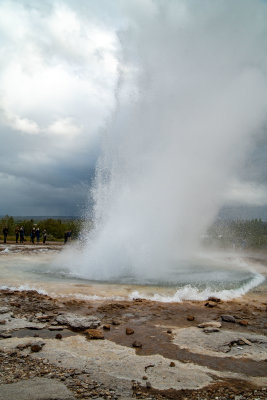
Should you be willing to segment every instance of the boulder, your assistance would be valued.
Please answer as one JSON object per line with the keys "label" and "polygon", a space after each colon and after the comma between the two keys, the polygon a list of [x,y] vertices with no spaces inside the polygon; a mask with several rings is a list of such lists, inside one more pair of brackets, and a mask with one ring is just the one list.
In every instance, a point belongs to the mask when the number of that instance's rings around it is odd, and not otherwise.
{"label": "boulder", "polygon": [[99,339],[104,339],[104,337],[103,332],[97,329],[89,329],[85,332],[86,334],[88,339],[92,340]]}
{"label": "boulder", "polygon": [[235,323],[236,321],[234,317],[230,315],[222,315],[221,317],[222,321],[226,322]]}
{"label": "boulder", "polygon": [[204,322],[198,325],[199,328],[206,328],[210,327],[215,328],[221,328],[222,324],[220,322],[214,321],[207,321],[209,322]]}
{"label": "boulder", "polygon": [[74,329],[82,330],[83,329],[93,329],[97,328],[100,324],[100,322],[98,318],[94,316],[87,316],[85,317],[78,315],[70,313],[64,313],[66,314],[61,314],[56,317],[57,322],[58,322],[63,325],[67,325]]}

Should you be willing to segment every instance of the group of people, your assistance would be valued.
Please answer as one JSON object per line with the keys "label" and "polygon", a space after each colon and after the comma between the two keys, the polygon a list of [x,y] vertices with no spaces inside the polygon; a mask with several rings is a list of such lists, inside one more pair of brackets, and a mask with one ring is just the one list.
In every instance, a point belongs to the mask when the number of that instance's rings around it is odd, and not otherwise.
{"label": "group of people", "polygon": [[[35,228],[36,227],[33,227],[30,234],[31,241],[34,245],[35,239],[35,237],[38,244],[40,242],[40,238],[41,234],[39,227]],[[47,233],[45,228],[42,233],[43,239],[43,244],[45,244],[47,236]]]}
{"label": "group of people", "polygon": [[[41,234],[39,227],[35,228],[36,227],[33,227],[30,234],[31,241],[34,245],[36,238],[37,244],[38,242],[39,244],[41,235],[42,235],[43,239],[43,244],[47,243],[46,242],[47,236],[47,232],[45,228],[42,232]],[[24,243],[25,239],[25,235],[24,228],[22,225],[21,227],[17,226],[15,229],[16,243]],[[7,243],[8,228],[6,227],[3,228],[4,243]]]}

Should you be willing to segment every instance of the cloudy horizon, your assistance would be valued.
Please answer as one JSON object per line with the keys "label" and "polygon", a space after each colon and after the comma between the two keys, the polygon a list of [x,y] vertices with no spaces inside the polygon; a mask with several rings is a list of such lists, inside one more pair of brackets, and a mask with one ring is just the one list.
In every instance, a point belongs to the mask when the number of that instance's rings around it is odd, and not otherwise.
{"label": "cloudy horizon", "polygon": [[[121,43],[124,33],[136,25],[145,23],[146,13],[152,13],[157,3],[159,18],[164,18],[164,2],[148,0],[142,1],[136,0],[126,4],[122,1],[110,2],[106,0],[88,2],[84,0],[46,1],[38,3],[31,0],[7,0],[0,3],[1,62],[0,67],[0,184],[1,190],[0,215],[37,216],[78,216],[83,214],[88,204],[89,189],[93,183],[96,165],[100,153],[103,132],[109,130],[114,113],[118,111],[118,89],[120,85],[121,73],[127,71],[128,76],[134,75],[139,56],[138,47],[129,57],[133,63],[126,62],[122,53]],[[248,209],[248,217],[258,211],[267,217],[267,133],[266,122],[250,141],[246,157],[240,164],[238,172],[229,182],[225,195],[225,209]],[[260,71],[266,80],[267,68],[266,61],[257,59],[263,48],[267,49],[267,29],[262,28],[262,18],[267,15],[267,3],[263,0],[246,0],[234,6],[230,5],[221,12],[221,1],[213,2],[212,8],[218,7],[220,18],[226,19],[242,5],[240,13],[248,16],[253,12],[255,18],[247,29],[255,32],[256,42],[251,44],[251,65],[256,69],[260,65],[266,67]],[[185,1],[181,0],[175,11],[179,13],[181,26],[189,23],[190,15]],[[135,94],[134,79],[126,96],[127,100]],[[207,20],[211,2],[205,1]],[[246,35],[246,27],[238,26],[241,35]],[[193,1],[189,1],[187,6],[192,8]],[[229,18],[229,32],[233,28]],[[240,53],[245,49],[239,48]]]}

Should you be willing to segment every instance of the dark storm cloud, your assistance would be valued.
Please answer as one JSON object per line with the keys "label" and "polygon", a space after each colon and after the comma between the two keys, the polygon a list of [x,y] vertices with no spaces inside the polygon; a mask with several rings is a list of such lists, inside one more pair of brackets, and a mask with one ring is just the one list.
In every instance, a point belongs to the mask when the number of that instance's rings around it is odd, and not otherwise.
{"label": "dark storm cloud", "polygon": [[[1,41],[0,90],[0,183],[1,191],[0,214],[35,215],[77,215],[86,204],[101,146],[101,131],[106,129],[116,106],[117,88],[121,70],[127,70],[128,78],[137,67],[140,54],[147,51],[147,45],[157,37],[157,28],[153,32],[153,36],[139,48],[132,47],[131,54],[124,48],[124,57],[130,59],[126,63],[121,53],[121,43],[126,37],[131,41],[131,31],[127,31],[130,20],[134,31],[165,12],[165,1],[141,0],[128,1],[88,0],[47,0],[40,2],[33,0],[8,0],[0,3],[0,35]],[[244,201],[250,205],[262,206],[267,203],[267,138],[266,131],[255,141],[251,142],[251,151],[240,172],[235,178],[225,201],[236,204]],[[222,48],[234,37],[237,28],[246,38],[249,46],[250,32],[254,32],[253,24],[257,25],[257,20],[252,18],[250,26],[236,26],[234,15],[240,11],[240,2],[233,3],[229,9],[219,1],[205,1],[203,7],[192,7],[192,1],[179,0],[167,2],[173,9],[173,18],[168,22],[174,26],[190,26],[190,10],[194,10],[194,20],[199,26],[192,25],[192,38],[198,38],[206,20],[218,8],[220,18],[228,21],[227,30]],[[196,57],[194,65],[188,65],[186,71],[194,67],[205,53],[205,60],[213,61],[212,32],[208,32],[203,48],[199,48],[197,40],[187,44],[184,52],[191,51]],[[251,65],[257,66],[261,61],[258,57],[257,46],[263,47],[263,36],[259,35],[251,49]],[[242,4],[242,13],[250,15],[256,7],[260,7],[261,2],[245,0]],[[235,44],[241,55],[247,53],[238,40]],[[192,84],[199,85],[196,69],[196,81]],[[162,69],[166,67],[162,56]],[[134,85],[128,89],[134,93]],[[153,46],[156,54],[159,48]],[[173,97],[177,90],[173,87]]]}

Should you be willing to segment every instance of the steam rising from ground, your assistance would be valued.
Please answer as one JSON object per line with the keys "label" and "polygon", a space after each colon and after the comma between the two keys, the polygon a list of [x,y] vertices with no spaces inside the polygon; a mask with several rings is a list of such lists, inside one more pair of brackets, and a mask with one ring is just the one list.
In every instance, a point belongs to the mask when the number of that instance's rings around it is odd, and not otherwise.
{"label": "steam rising from ground", "polygon": [[86,225],[83,234],[86,245],[74,261],[71,256],[71,263],[81,275],[94,279],[107,279],[130,274],[138,278],[150,276],[160,279],[167,279],[168,269],[179,268],[180,260],[189,260],[197,252],[199,239],[216,215],[230,186],[231,181],[242,164],[255,135],[261,129],[266,118],[267,102],[267,4],[260,1],[239,1],[231,2],[211,1],[197,2],[187,1],[153,1],[121,3],[121,8],[128,21],[128,28],[118,34],[121,42],[120,77],[117,90],[117,108],[103,138],[103,153],[98,165],[93,196],[95,204],[94,213],[95,230],[88,232]]}

